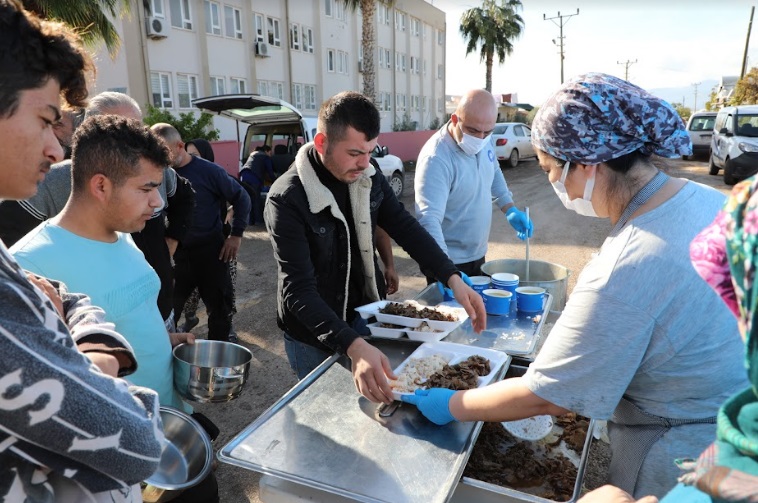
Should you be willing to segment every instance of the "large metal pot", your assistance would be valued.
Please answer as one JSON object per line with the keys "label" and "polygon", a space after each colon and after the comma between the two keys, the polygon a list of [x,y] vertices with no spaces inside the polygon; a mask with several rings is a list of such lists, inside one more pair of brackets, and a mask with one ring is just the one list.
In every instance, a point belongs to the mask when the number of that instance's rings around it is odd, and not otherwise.
{"label": "large metal pot", "polygon": [[570,272],[566,267],[553,263],[535,260],[529,260],[529,281],[526,281],[526,261],[521,259],[499,259],[484,263],[481,267],[483,273],[490,276],[495,273],[503,272],[512,273],[518,275],[522,286],[536,286],[544,288],[552,295],[552,311],[562,311],[566,305],[568,280]]}
{"label": "large metal pot", "polygon": [[226,402],[238,397],[248,377],[250,364],[253,356],[249,350],[240,345],[222,341],[198,340],[193,344],[181,344],[173,349],[173,361],[174,387],[181,396],[189,400],[201,402]]}
{"label": "large metal pot", "polygon": [[212,467],[213,451],[209,436],[199,424],[188,415],[176,409],[168,407],[161,407],[160,412],[165,438],[165,442],[158,470],[142,484],[142,498],[145,503],[161,503],[169,501],[175,498],[185,490],[196,485],[207,477]]}

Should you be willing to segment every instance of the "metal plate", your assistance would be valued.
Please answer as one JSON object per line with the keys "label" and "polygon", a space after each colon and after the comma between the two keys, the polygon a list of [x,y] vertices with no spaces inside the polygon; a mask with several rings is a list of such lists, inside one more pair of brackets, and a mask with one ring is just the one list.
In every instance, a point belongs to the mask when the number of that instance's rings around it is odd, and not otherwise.
{"label": "metal plate", "polygon": [[[551,294],[546,294],[542,312],[535,314],[528,314],[517,311],[516,302],[511,302],[511,312],[507,315],[499,316],[487,315],[487,328],[480,334],[475,333],[470,319],[466,320],[446,337],[443,341],[502,351],[511,355],[528,355],[533,353],[541,333],[542,327],[550,310],[553,298]],[[415,300],[428,305],[435,305],[442,300],[435,285],[430,285],[419,294]]]}
{"label": "metal plate", "polygon": [[[355,389],[350,371],[340,364],[348,363],[335,357],[327,360],[227,444],[217,455],[220,461],[267,474],[362,502],[415,502],[422,503],[445,502],[450,498],[483,423],[453,423],[440,427],[425,419],[415,407],[405,404],[389,417],[380,417],[377,406],[359,395]],[[421,344],[401,339],[369,339],[387,355],[393,368],[397,366]],[[509,357],[496,379],[501,379],[508,367]]]}

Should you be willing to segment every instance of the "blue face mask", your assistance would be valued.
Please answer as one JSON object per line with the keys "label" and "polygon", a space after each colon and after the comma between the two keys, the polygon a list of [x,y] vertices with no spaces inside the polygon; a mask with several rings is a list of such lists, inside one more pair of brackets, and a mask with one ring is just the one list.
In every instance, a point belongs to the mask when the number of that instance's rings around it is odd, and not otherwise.
{"label": "blue face mask", "polygon": [[553,182],[551,184],[554,190],[565,207],[570,210],[574,211],[580,215],[592,217],[598,217],[591,202],[592,193],[594,188],[596,169],[586,183],[585,186],[583,198],[579,198],[571,200],[568,195],[564,184],[569,171],[570,161],[566,161],[559,181]]}

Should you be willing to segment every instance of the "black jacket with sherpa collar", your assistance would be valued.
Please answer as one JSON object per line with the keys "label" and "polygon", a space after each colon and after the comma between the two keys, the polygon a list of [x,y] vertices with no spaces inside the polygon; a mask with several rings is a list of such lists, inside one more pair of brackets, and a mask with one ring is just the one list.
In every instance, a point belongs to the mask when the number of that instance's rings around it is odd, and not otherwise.
{"label": "black jacket with sherpa collar", "polygon": [[[274,182],[268,194],[264,215],[278,267],[278,294],[277,313],[278,325],[295,339],[326,351],[344,353],[358,335],[347,322],[354,314],[347,312],[349,271],[353,258],[350,253],[350,234],[345,217],[339,209],[333,194],[322,184],[308,157],[313,146],[312,142],[299,149],[294,165]],[[445,281],[458,270],[431,237],[397,199],[383,174],[372,165],[360,178],[349,186],[349,195],[364,274],[364,304],[378,300],[377,278],[382,279],[374,248],[374,231],[378,224],[425,270],[435,271],[437,279]]]}

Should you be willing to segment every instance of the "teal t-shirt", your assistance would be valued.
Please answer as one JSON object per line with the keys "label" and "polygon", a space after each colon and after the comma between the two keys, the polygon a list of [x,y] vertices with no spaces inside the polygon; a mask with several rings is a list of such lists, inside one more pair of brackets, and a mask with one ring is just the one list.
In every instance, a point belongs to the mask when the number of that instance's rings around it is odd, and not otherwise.
{"label": "teal t-shirt", "polygon": [[150,388],[158,392],[161,405],[171,406],[189,412],[190,408],[183,402],[173,388],[172,352],[171,343],[157,304],[160,281],[129,234],[119,233],[117,242],[109,243],[83,238],[45,220],[9,250],[24,269],[39,275],[64,282],[71,291],[88,295],[94,305],[101,307],[106,312],[106,320],[115,324],[115,329],[125,337],[132,346],[138,363],[137,371],[127,378],[134,384]]}

